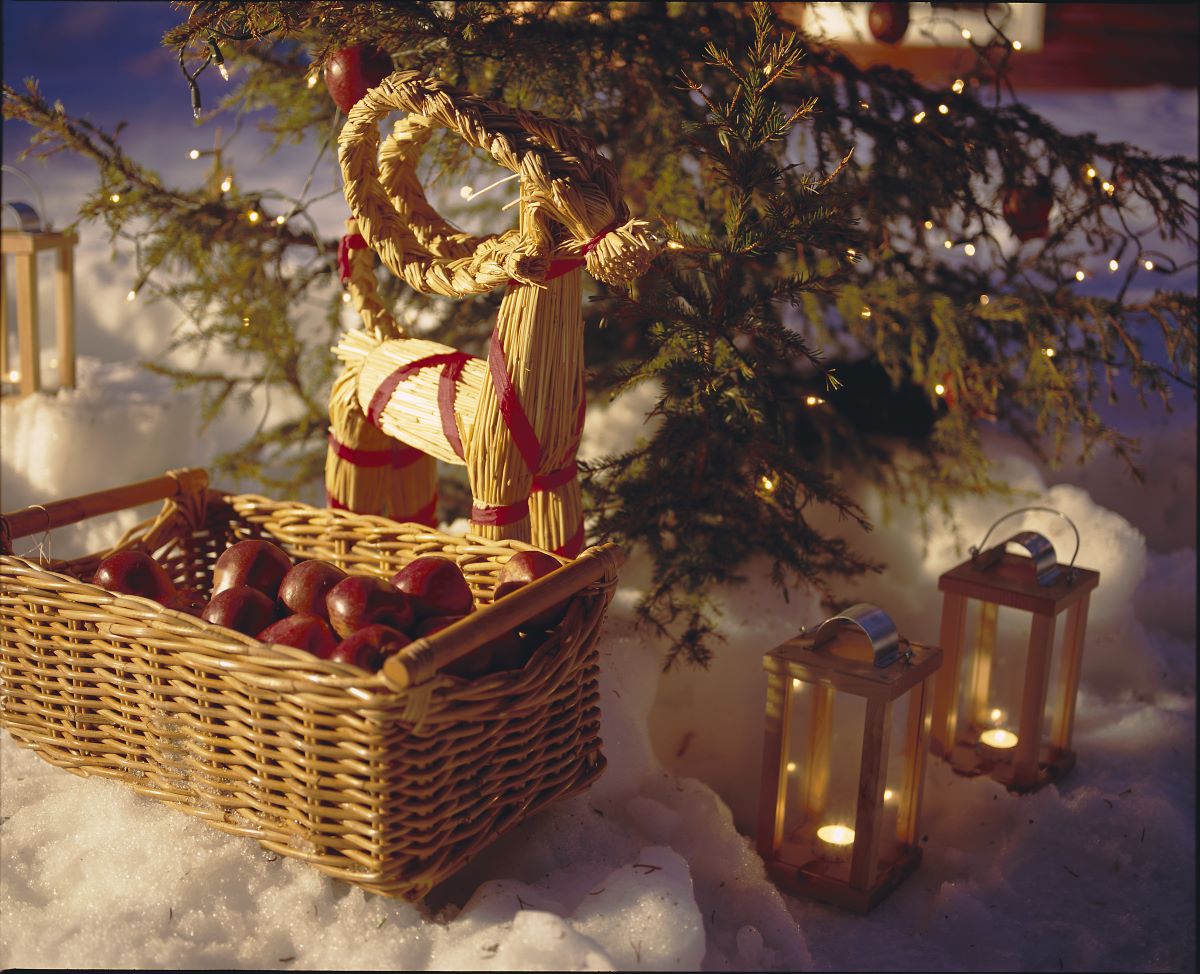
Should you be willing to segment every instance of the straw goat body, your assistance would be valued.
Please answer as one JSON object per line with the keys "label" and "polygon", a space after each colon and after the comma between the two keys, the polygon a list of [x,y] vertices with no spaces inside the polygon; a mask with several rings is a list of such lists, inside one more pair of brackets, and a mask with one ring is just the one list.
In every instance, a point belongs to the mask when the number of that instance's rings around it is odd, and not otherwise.
{"label": "straw goat body", "polygon": [[[573,461],[582,430],[584,399],[580,266],[605,283],[622,286],[643,272],[663,246],[645,221],[629,218],[613,168],[589,138],[549,118],[487,101],[410,72],[397,71],[367,93],[351,111],[339,139],[339,157],[354,228],[387,268],[417,291],[459,298],[506,285],[487,359],[472,359],[442,345],[409,338],[379,311],[370,256],[360,249],[351,256],[350,292],[367,328],[344,336],[335,351],[347,366],[331,401],[331,413],[355,414],[356,436],[370,426],[439,460],[466,465],[473,498],[472,530],[485,537],[526,541],[571,556],[583,546],[582,507]],[[446,127],[520,177],[519,227],[499,234],[472,236],[452,227],[429,204],[415,172],[419,152],[434,125]],[[347,506],[379,504],[384,494],[402,492],[399,479],[421,475],[417,466],[390,471],[391,487],[373,492],[364,484]],[[408,113],[380,145],[379,122],[395,109]],[[326,483],[332,495],[339,468],[331,446]],[[426,489],[421,486],[393,505],[396,512]]]}

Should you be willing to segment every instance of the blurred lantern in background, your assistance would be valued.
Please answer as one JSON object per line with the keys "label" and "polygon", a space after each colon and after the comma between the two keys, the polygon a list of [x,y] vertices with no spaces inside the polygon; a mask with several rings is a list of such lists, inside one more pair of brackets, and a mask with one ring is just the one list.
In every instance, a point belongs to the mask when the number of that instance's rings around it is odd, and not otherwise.
{"label": "blurred lantern in background", "polygon": [[860,602],[774,649],[763,657],[768,677],[762,782],[758,818],[758,848],[773,879],[789,891],[862,913],[869,911],[918,865],[922,853],[918,841],[932,677],[942,658],[941,649],[915,644],[899,636],[889,616],[876,606]]}

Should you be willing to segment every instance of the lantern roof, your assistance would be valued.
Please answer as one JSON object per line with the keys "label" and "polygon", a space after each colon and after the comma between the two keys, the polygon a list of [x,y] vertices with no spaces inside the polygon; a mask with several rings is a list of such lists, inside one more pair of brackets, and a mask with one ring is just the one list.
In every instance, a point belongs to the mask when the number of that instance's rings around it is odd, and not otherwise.
{"label": "lantern roof", "polygon": [[[1042,615],[1056,616],[1099,585],[1099,572],[1082,567],[1058,565],[1051,584],[1040,583],[1038,567],[1032,557],[1015,552],[1004,550],[1006,545],[1000,545],[980,555],[974,556],[939,576],[938,587],[941,591]],[[1041,572],[1044,581],[1047,573]]]}
{"label": "lantern roof", "polygon": [[[894,700],[935,672],[942,662],[941,648],[926,646],[897,635],[897,652],[879,655],[894,660],[888,665],[876,665],[878,634],[872,635],[875,626],[862,627],[844,613],[827,620],[814,630],[804,631],[766,653],[762,662],[766,671],[816,684],[824,684],[855,695],[876,699]],[[861,617],[870,621],[872,613]]]}

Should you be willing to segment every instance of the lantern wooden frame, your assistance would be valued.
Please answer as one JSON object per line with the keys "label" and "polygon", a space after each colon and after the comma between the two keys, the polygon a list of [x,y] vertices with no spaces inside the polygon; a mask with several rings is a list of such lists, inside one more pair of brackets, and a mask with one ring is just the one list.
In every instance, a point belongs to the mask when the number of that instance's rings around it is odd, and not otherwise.
{"label": "lantern wooden frame", "polygon": [[[943,594],[940,640],[946,659],[935,686],[930,749],[963,775],[988,774],[1014,792],[1031,792],[1066,775],[1076,763],[1071,741],[1090,594],[1099,585],[1099,573],[1090,569],[1058,563],[1051,543],[1037,532],[1022,531],[988,550],[972,549],[972,557],[941,575],[938,586]],[[1030,635],[1026,653],[1015,745],[1003,751],[981,744],[977,715],[987,709],[999,606],[1031,614]],[[1057,618],[1066,612],[1057,700],[1048,700]],[[979,623],[969,645],[967,641],[968,603],[972,598],[981,602]],[[959,708],[960,691],[967,657],[970,684],[965,708]],[[1048,735],[1044,740],[1047,704],[1055,704]],[[1007,549],[1013,543],[1027,549],[1029,557]],[[1066,517],[1049,508],[1024,508],[1004,516],[1039,509]]]}
{"label": "lantern wooden frame", "polygon": [[[886,614],[871,604],[860,603],[825,621],[814,631],[804,632],[767,653],[762,661],[768,676],[762,776],[758,818],[758,849],[772,878],[787,890],[860,913],[869,912],[920,863],[919,828],[933,677],[942,660],[941,648],[924,646],[899,637]],[[806,812],[811,812],[811,783],[827,778],[832,759],[832,710],[835,693],[864,698],[866,705],[852,847],[848,882],[832,875],[826,864],[816,858],[797,863],[794,850],[804,842],[789,847],[784,834],[788,795],[788,750],[792,718],[794,679],[809,685],[815,690],[812,725],[806,741],[810,788],[804,797]],[[902,788],[896,828],[897,856],[888,864],[881,859],[883,808],[893,704],[910,692],[903,755]],[[848,642],[867,635],[875,658],[853,659],[844,650]],[[811,813],[804,835],[816,833]]]}
{"label": "lantern wooden frame", "polygon": [[57,310],[56,328],[60,388],[73,388],[76,383],[74,268],[74,247],[78,238],[73,232],[54,232],[43,228],[33,209],[26,204],[7,204],[18,213],[22,221],[21,229],[4,228],[0,238],[0,376],[8,380],[7,270],[4,266],[9,255],[15,258],[17,339],[19,370],[19,394],[22,398],[41,389],[37,256],[44,251],[56,251],[55,287]]}

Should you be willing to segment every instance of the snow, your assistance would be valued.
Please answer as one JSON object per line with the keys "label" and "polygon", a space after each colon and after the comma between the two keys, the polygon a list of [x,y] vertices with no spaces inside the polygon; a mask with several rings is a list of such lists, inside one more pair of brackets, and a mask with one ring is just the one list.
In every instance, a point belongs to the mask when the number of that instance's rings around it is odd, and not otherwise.
{"label": "snow", "polygon": [[[1073,742],[1079,763],[1067,778],[1032,795],[1013,796],[989,778],[961,778],[936,759],[927,768],[920,868],[872,913],[862,917],[789,895],[769,882],[754,843],[765,690],[762,654],[826,615],[810,592],[794,591],[786,601],[766,583],[765,565],[751,566],[749,583],[716,592],[724,641],[710,670],[661,670],[663,646],[634,625],[633,605],[651,567],[633,550],[600,635],[602,734],[609,768],[589,791],[556,803],[501,838],[418,905],[374,896],[193,819],[112,781],[74,777],[0,735],[0,963],[7,967],[416,970],[1190,970],[1195,968],[1196,615],[1195,402],[1184,401],[1172,413],[1131,414],[1145,438],[1146,485],[1137,485],[1109,458],[1100,455],[1084,466],[1049,470],[997,430],[987,433],[987,451],[1019,496],[963,499],[925,525],[917,511],[863,483],[854,489],[876,529],[849,535],[862,552],[888,562],[888,571],[839,588],[844,602],[875,601],[912,640],[936,643],[941,607],[936,581],[1007,511],[1032,504],[1060,509],[1080,531],[1078,563],[1102,575],[1091,607]],[[228,422],[201,434],[195,427],[195,401],[135,366],[174,323],[166,309],[126,305],[124,272],[111,273],[104,244],[81,244],[79,387],[3,404],[0,414],[0,487],[5,511],[210,461],[246,431]],[[1181,120],[1195,146],[1194,93],[1041,98],[1079,128],[1100,118],[1107,134],[1153,147],[1149,121]],[[583,452],[591,457],[624,447],[642,431],[651,389],[590,409]],[[133,522],[131,515],[17,541],[17,553],[96,551]],[[1050,537],[1062,561],[1071,555],[1075,536],[1061,520],[1032,515],[1003,528],[1033,527]],[[268,404],[257,398],[243,421],[255,424]],[[1162,138],[1182,139],[1176,124]]]}

